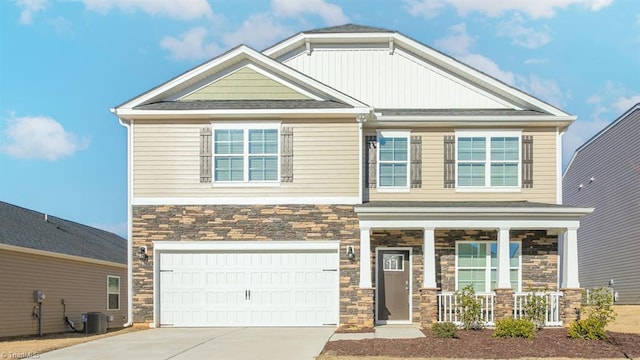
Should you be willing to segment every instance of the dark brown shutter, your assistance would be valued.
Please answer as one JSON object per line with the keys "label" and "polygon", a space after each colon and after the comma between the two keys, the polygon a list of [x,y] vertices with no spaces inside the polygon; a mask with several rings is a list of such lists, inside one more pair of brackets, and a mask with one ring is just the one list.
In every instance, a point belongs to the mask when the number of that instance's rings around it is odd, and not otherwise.
{"label": "dark brown shutter", "polygon": [[212,132],[210,127],[205,127],[200,129],[200,183],[212,183],[212,138]]}
{"label": "dark brown shutter", "polygon": [[455,188],[455,136],[451,135],[444,136],[444,188]]}
{"label": "dark brown shutter", "polygon": [[422,188],[422,136],[411,136],[411,167],[410,172],[411,180],[410,182],[411,188]]}
{"label": "dark brown shutter", "polygon": [[522,188],[533,188],[533,136],[529,135],[524,135],[526,136],[522,136]]}
{"label": "dark brown shutter", "polygon": [[289,127],[283,127],[281,130],[281,182],[293,182],[293,128]]}
{"label": "dark brown shutter", "polygon": [[365,136],[366,149],[365,156],[366,157],[365,162],[366,166],[365,171],[366,172],[365,179],[365,183],[367,188],[377,188],[377,136]]}

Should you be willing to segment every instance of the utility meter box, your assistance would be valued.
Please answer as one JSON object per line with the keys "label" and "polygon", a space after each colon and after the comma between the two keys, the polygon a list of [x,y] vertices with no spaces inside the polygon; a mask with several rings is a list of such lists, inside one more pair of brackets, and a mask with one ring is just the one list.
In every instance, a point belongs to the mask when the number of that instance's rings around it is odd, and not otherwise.
{"label": "utility meter box", "polygon": [[34,302],[39,303],[43,302],[46,296],[45,295],[42,291],[36,290],[34,290]]}

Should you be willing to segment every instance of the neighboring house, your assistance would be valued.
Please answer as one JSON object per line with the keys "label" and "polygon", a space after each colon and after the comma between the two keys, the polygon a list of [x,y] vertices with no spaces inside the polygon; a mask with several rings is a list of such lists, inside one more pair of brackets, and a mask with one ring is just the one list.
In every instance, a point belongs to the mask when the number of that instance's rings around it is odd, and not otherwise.
{"label": "neighboring house", "polygon": [[566,204],[591,207],[595,208],[594,212],[582,218],[579,233],[579,277],[582,287],[589,288],[610,285],[617,294],[617,303],[640,305],[640,112],[640,103],[635,105],[576,150],[563,176],[563,199]]}
{"label": "neighboring house", "polygon": [[[430,323],[453,319],[452,292],[471,284],[482,297],[486,323],[512,315],[528,289],[547,289],[550,302],[548,325],[574,320],[581,293],[577,270],[577,232],[580,218],[592,210],[561,205],[561,137],[575,117],[395,31],[350,24],[300,33],[260,52],[241,45],[111,110],[128,130],[130,238],[132,281],[132,321],[157,326],[235,326],[344,325],[368,327],[384,323]],[[566,233],[565,272],[559,275],[558,234]]]}
{"label": "neighboring house", "polygon": [[[83,330],[82,313],[99,312],[105,314],[110,328],[121,327],[127,320],[127,291],[126,240],[114,234],[0,201],[0,337],[57,333],[73,330],[65,321],[66,315],[78,331]],[[35,294],[36,290],[45,295],[38,301]]]}

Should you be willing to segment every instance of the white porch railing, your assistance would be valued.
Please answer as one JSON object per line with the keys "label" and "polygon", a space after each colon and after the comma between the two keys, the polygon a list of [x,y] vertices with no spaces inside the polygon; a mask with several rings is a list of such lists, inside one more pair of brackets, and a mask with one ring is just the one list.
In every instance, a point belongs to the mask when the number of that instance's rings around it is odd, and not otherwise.
{"label": "white porch railing", "polygon": [[[454,293],[437,293],[438,305],[438,322],[451,322],[458,325],[461,323],[458,319],[457,313],[458,303],[457,298]],[[495,293],[481,293],[475,294],[476,298],[480,300],[482,311],[481,319],[486,326],[494,326],[494,309]]]}
{"label": "white porch railing", "polygon": [[[546,316],[544,326],[562,326],[562,321],[560,317],[560,309],[561,305],[560,300],[562,296],[562,292],[546,292],[542,293],[534,293],[537,295],[545,296],[547,305]],[[513,318],[518,319],[523,318],[525,314],[525,307],[527,300],[527,295],[530,293],[514,293],[514,307]]]}

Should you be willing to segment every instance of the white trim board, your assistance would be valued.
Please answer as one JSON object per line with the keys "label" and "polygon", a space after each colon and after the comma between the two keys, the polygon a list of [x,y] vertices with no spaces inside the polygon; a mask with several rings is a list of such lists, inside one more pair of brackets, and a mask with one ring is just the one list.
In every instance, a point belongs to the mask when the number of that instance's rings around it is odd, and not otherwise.
{"label": "white trim board", "polygon": [[327,205],[355,205],[363,203],[358,196],[352,196],[350,197],[248,197],[244,198],[240,197],[138,197],[133,199],[132,205],[136,206],[149,205],[277,205],[281,204],[304,205],[314,205],[318,204]]}

